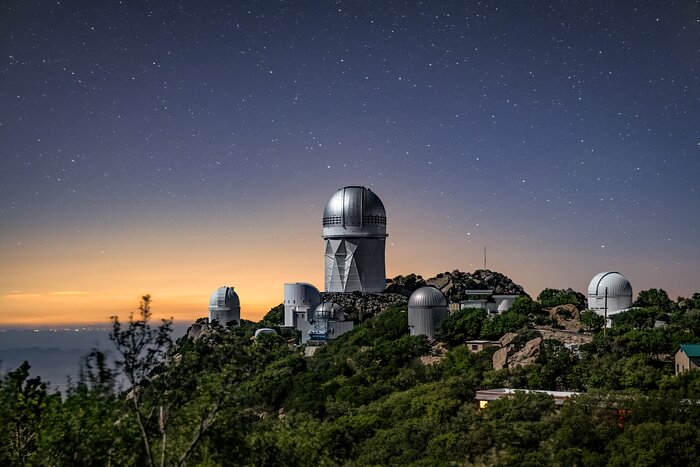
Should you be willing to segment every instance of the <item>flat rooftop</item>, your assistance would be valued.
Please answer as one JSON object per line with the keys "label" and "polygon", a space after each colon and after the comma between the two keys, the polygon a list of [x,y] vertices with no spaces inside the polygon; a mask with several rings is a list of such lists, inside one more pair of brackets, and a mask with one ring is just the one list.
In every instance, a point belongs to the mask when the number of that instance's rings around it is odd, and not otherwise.
{"label": "flat rooftop", "polygon": [[580,394],[579,392],[567,391],[556,391],[536,390],[522,389],[500,388],[498,389],[481,390],[476,392],[476,400],[481,401],[491,401],[500,399],[505,397],[509,397],[519,392],[528,393],[535,393],[551,395],[555,401],[555,405],[562,405],[565,400],[575,395]]}

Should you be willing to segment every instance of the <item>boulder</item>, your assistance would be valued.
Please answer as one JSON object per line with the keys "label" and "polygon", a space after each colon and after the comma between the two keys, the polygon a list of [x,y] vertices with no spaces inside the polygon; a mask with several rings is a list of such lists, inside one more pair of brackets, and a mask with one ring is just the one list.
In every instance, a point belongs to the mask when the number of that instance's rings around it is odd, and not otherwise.
{"label": "boulder", "polygon": [[539,350],[542,342],[542,337],[537,337],[525,342],[522,336],[515,333],[506,333],[499,341],[501,348],[496,351],[492,358],[492,365],[495,370],[506,368],[513,368],[517,366],[525,366],[535,362],[539,354]]}
{"label": "boulder", "polygon": [[576,306],[571,304],[564,305],[561,305],[547,309],[548,312],[553,323],[555,323],[563,329],[577,331],[580,327],[580,312]]}
{"label": "boulder", "polygon": [[499,370],[507,367],[508,361],[508,348],[502,347],[495,352],[492,357],[492,364],[494,370]]}
{"label": "boulder", "polygon": [[525,366],[529,364],[534,363],[539,355],[540,348],[542,341],[542,337],[537,337],[525,343],[524,347],[517,352],[510,356],[508,363],[508,368],[513,368],[517,366]]}
{"label": "boulder", "polygon": [[498,342],[501,347],[506,347],[517,344],[517,342],[520,337],[517,333],[510,332],[505,334],[500,338]]}

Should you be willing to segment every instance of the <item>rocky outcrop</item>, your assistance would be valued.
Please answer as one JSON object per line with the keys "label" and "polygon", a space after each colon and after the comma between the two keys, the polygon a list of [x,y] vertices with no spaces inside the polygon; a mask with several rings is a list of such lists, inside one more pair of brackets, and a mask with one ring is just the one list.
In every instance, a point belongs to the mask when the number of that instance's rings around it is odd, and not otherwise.
{"label": "rocky outcrop", "polygon": [[556,330],[544,328],[537,328],[537,330],[541,335],[543,339],[551,339],[559,341],[565,345],[579,345],[592,342],[593,336],[589,334],[582,334],[577,332]]}
{"label": "rocky outcrop", "polygon": [[419,359],[423,365],[432,365],[441,362],[445,357],[447,350],[444,344],[438,341],[434,341],[431,346],[429,351],[427,355],[422,355]]}
{"label": "rocky outcrop", "polygon": [[186,335],[187,339],[190,339],[196,342],[202,340],[208,340],[216,334],[217,330],[211,325],[207,323],[200,322],[199,321],[194,323],[188,328]]}
{"label": "rocky outcrop", "polygon": [[424,280],[420,275],[412,274],[405,276],[399,276],[387,280],[386,292],[400,294],[408,298],[413,291],[425,285],[436,287],[446,295],[449,301],[454,303],[467,298],[466,291],[487,289],[492,290],[494,294],[525,294],[524,289],[503,274],[485,269],[468,273],[457,270],[450,272],[439,273],[434,277]]}
{"label": "rocky outcrop", "polygon": [[395,293],[400,294],[407,298],[416,290],[421,287],[425,286],[426,282],[420,275],[412,274],[405,276],[401,275],[397,276],[392,279],[387,279],[387,283],[385,293]]}
{"label": "rocky outcrop", "polygon": [[467,298],[466,291],[471,290],[492,290],[494,294],[515,294],[524,295],[525,291],[522,287],[503,274],[485,269],[486,270],[477,270],[472,273],[467,273],[456,270],[439,274],[435,277],[426,280],[426,285],[434,286],[442,291],[447,297],[450,302],[458,302]]}
{"label": "rocky outcrop", "polygon": [[547,309],[553,324],[555,324],[561,329],[572,331],[578,331],[581,325],[580,320],[580,312],[575,305],[568,304],[564,305],[561,305]]}
{"label": "rocky outcrop", "polygon": [[352,293],[323,293],[323,301],[331,301],[340,305],[345,313],[346,319],[356,321],[363,321],[372,316],[382,311],[390,305],[407,306],[407,298],[403,295],[395,293],[372,293],[362,294],[358,292]]}
{"label": "rocky outcrop", "polygon": [[539,336],[527,341],[520,335],[513,333],[506,333],[499,341],[501,348],[496,351],[492,358],[492,365],[495,370],[506,368],[513,368],[517,366],[525,366],[535,362],[539,354],[540,346],[543,338]]}

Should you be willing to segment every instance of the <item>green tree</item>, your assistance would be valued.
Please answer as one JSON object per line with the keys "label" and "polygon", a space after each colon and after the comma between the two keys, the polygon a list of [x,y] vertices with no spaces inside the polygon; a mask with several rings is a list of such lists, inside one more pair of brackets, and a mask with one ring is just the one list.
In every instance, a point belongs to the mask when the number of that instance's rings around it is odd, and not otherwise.
{"label": "green tree", "polygon": [[597,332],[602,329],[604,325],[605,319],[604,317],[591,310],[583,310],[580,315],[580,321],[583,328],[590,331]]}
{"label": "green tree", "polygon": [[46,384],[39,378],[29,378],[30,364],[25,361],[20,367],[8,373],[0,386],[0,459],[0,465],[25,465],[30,462],[36,450],[38,435],[41,425],[41,421],[51,397],[48,392]]}
{"label": "green tree", "polygon": [[280,326],[284,324],[284,304],[279,304],[268,311],[268,312],[262,319],[260,324],[267,327]]}
{"label": "green tree", "polygon": [[[152,466],[155,462],[150,438],[147,432],[147,423],[153,412],[147,413],[143,405],[142,397],[145,387],[149,384],[151,375],[158,365],[162,364],[172,343],[171,335],[172,329],[172,320],[162,320],[162,325],[155,329],[149,324],[152,314],[150,306],[151,302],[151,295],[144,295],[139,306],[139,317],[135,319],[133,311],[130,315],[128,325],[124,329],[117,316],[112,317],[112,329],[109,337],[114,344],[119,355],[116,361],[117,366],[127,380],[131,387],[130,398],[133,404],[133,412],[140,431],[147,463]],[[165,418],[162,405],[159,409],[160,420],[159,424],[161,435],[165,437]]]}
{"label": "green tree", "polygon": [[528,366],[528,387],[534,389],[557,390],[567,390],[571,388],[569,380],[569,374],[576,362],[574,357],[570,350],[557,340],[551,339],[546,339],[541,342],[539,354],[534,365]]}
{"label": "green tree", "polygon": [[434,334],[435,338],[444,342],[452,346],[462,344],[467,340],[474,339],[480,336],[483,324],[487,321],[487,315],[486,311],[477,309],[465,309],[456,312],[441,320],[438,324]]}
{"label": "green tree", "polygon": [[646,308],[657,307],[665,312],[670,312],[674,306],[674,304],[668,296],[667,292],[663,289],[657,289],[654,288],[640,291],[637,298],[633,304],[636,307],[641,307]]}
{"label": "green tree", "polygon": [[571,304],[575,306],[580,310],[586,309],[586,297],[581,293],[570,288],[566,289],[558,289],[546,288],[537,296],[537,301],[544,307],[549,308],[567,304]]}
{"label": "green tree", "polygon": [[659,308],[653,307],[655,308],[634,308],[618,314],[612,318],[613,327],[625,330],[630,329],[635,329],[639,330],[644,329],[653,329],[657,319],[664,316],[664,314]]}
{"label": "green tree", "polygon": [[627,426],[622,434],[609,444],[608,449],[610,455],[608,466],[654,466],[658,465],[679,466],[699,465],[700,461],[700,443],[698,443],[698,429],[693,425],[674,422],[665,424],[654,422]]}
{"label": "green tree", "polygon": [[509,332],[516,332],[530,325],[528,317],[520,312],[511,309],[492,318],[486,321],[483,325],[481,333],[483,337],[490,339],[497,339]]}

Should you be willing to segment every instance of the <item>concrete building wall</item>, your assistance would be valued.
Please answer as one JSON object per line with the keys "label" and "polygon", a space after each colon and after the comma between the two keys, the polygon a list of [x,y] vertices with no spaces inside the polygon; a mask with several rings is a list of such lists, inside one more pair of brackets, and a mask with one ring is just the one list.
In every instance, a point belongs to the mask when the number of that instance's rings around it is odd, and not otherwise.
{"label": "concrete building wall", "polygon": [[238,324],[240,324],[240,307],[236,307],[231,309],[225,308],[210,308],[209,313],[209,318],[210,322],[217,321],[223,326],[230,322],[234,321]]}
{"label": "concrete building wall", "polygon": [[312,319],[313,313],[316,307],[322,302],[320,292],[312,284],[298,282],[296,283],[284,283],[284,304],[285,310],[284,325],[290,327],[297,327],[298,320],[308,321]]}
{"label": "concrete building wall", "polygon": [[700,357],[689,357],[679,349],[675,355],[675,374],[679,374],[686,371],[696,369],[694,370],[700,369]]}

